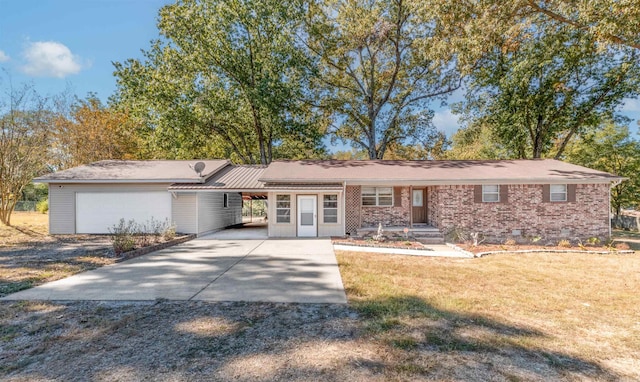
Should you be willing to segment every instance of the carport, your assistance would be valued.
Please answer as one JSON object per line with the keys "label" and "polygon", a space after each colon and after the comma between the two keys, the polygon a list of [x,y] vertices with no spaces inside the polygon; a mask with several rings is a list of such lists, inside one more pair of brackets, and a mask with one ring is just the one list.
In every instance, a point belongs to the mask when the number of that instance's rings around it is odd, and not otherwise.
{"label": "carport", "polygon": [[[259,180],[267,166],[256,165],[234,165],[221,170],[202,184],[173,184],[168,189],[178,200],[188,195],[194,195],[200,198],[206,195],[220,195],[219,199],[223,202],[221,208],[214,212],[203,210],[196,205],[198,220],[204,214],[209,214],[213,213],[220,214],[235,215],[232,219],[225,220],[235,222],[221,229],[228,232],[221,234],[221,238],[263,239],[267,237],[268,228],[266,218],[262,220],[246,219],[242,216],[242,207],[247,201],[251,205],[257,200],[266,202],[268,196],[263,184]],[[228,201],[240,199],[242,203],[239,211],[236,205],[228,205]],[[211,233],[198,231],[198,235],[207,235]],[[180,217],[180,213],[174,213],[174,217]]]}

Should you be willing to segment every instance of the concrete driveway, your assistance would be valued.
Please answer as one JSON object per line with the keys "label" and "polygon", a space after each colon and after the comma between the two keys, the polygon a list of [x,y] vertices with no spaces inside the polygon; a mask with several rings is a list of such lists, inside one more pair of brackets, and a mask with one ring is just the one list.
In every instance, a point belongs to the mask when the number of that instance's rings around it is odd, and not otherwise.
{"label": "concrete driveway", "polygon": [[154,300],[160,298],[174,300],[291,302],[306,303],[347,303],[337,263],[330,240],[326,239],[282,240],[250,240],[218,239],[214,236],[195,239],[195,240],[117,264],[110,265],[6,296],[1,300]]}

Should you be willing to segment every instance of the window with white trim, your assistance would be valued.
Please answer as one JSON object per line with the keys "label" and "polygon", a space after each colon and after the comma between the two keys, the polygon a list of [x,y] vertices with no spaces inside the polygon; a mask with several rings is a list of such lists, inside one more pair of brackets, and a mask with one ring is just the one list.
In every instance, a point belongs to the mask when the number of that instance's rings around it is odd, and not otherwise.
{"label": "window with white trim", "polygon": [[290,214],[291,212],[291,195],[276,195],[276,223],[291,223],[291,218]]}
{"label": "window with white trim", "polygon": [[338,194],[331,194],[329,195],[323,195],[323,223],[338,223]]}
{"label": "window with white trim", "polygon": [[565,184],[553,184],[551,185],[550,186],[550,196],[549,200],[552,202],[562,202],[567,201],[567,185]]}
{"label": "window with white trim", "polygon": [[362,201],[362,206],[393,206],[393,187],[362,187],[361,193]]}
{"label": "window with white trim", "polygon": [[229,204],[229,200],[228,195],[229,194],[225,193],[223,195],[223,208],[228,208]]}
{"label": "window with white trim", "polygon": [[498,185],[483,185],[482,188],[482,201],[485,202],[499,202],[500,200],[500,186]]}

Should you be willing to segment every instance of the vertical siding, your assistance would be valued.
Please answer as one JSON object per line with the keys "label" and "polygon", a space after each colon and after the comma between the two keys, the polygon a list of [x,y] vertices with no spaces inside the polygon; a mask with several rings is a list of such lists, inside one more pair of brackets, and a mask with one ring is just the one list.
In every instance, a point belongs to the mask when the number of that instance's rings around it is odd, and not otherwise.
{"label": "vertical siding", "polygon": [[196,192],[192,193],[177,193],[176,196],[172,198],[172,216],[173,222],[176,226],[176,232],[191,234],[197,233]]}
{"label": "vertical siding", "polygon": [[242,198],[240,193],[228,193],[228,208],[223,207],[223,192],[197,192],[198,202],[197,201],[198,210],[198,234],[206,233],[222,229],[229,226],[242,223]]}
{"label": "vertical siding", "polygon": [[52,234],[76,234],[76,213],[75,209],[76,197],[76,192],[129,192],[152,191],[167,191],[168,184],[81,184],[71,183],[67,184],[53,183],[49,183],[49,232]]}
{"label": "vertical siding", "polygon": [[[340,236],[344,235],[343,221],[344,217],[344,210],[342,192],[328,192],[325,194],[338,194],[338,223],[323,223],[323,197],[324,193],[315,194],[305,193],[277,192],[268,192],[268,233],[269,237],[297,237],[297,195],[313,195],[317,196],[318,237],[336,236]],[[276,223],[276,195],[291,195],[291,223]]]}

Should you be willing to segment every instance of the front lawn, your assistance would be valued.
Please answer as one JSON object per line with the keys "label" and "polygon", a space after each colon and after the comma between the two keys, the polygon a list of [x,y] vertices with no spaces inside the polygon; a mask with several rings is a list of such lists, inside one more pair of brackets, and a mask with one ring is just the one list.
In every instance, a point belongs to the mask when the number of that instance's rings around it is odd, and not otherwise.
{"label": "front lawn", "polygon": [[338,257],[350,304],[361,314],[369,340],[396,348],[395,357],[400,368],[433,377],[462,380],[601,379],[610,380],[618,378],[640,379],[640,255],[540,254],[494,255],[479,259],[462,260],[340,252]]}
{"label": "front lawn", "polygon": [[330,304],[218,303],[186,301],[124,302],[0,302],[0,380],[145,380],[334,381],[456,380],[463,381],[640,380],[640,254],[624,255],[553,254],[496,255],[478,259],[453,259],[337,252],[349,306]]}

